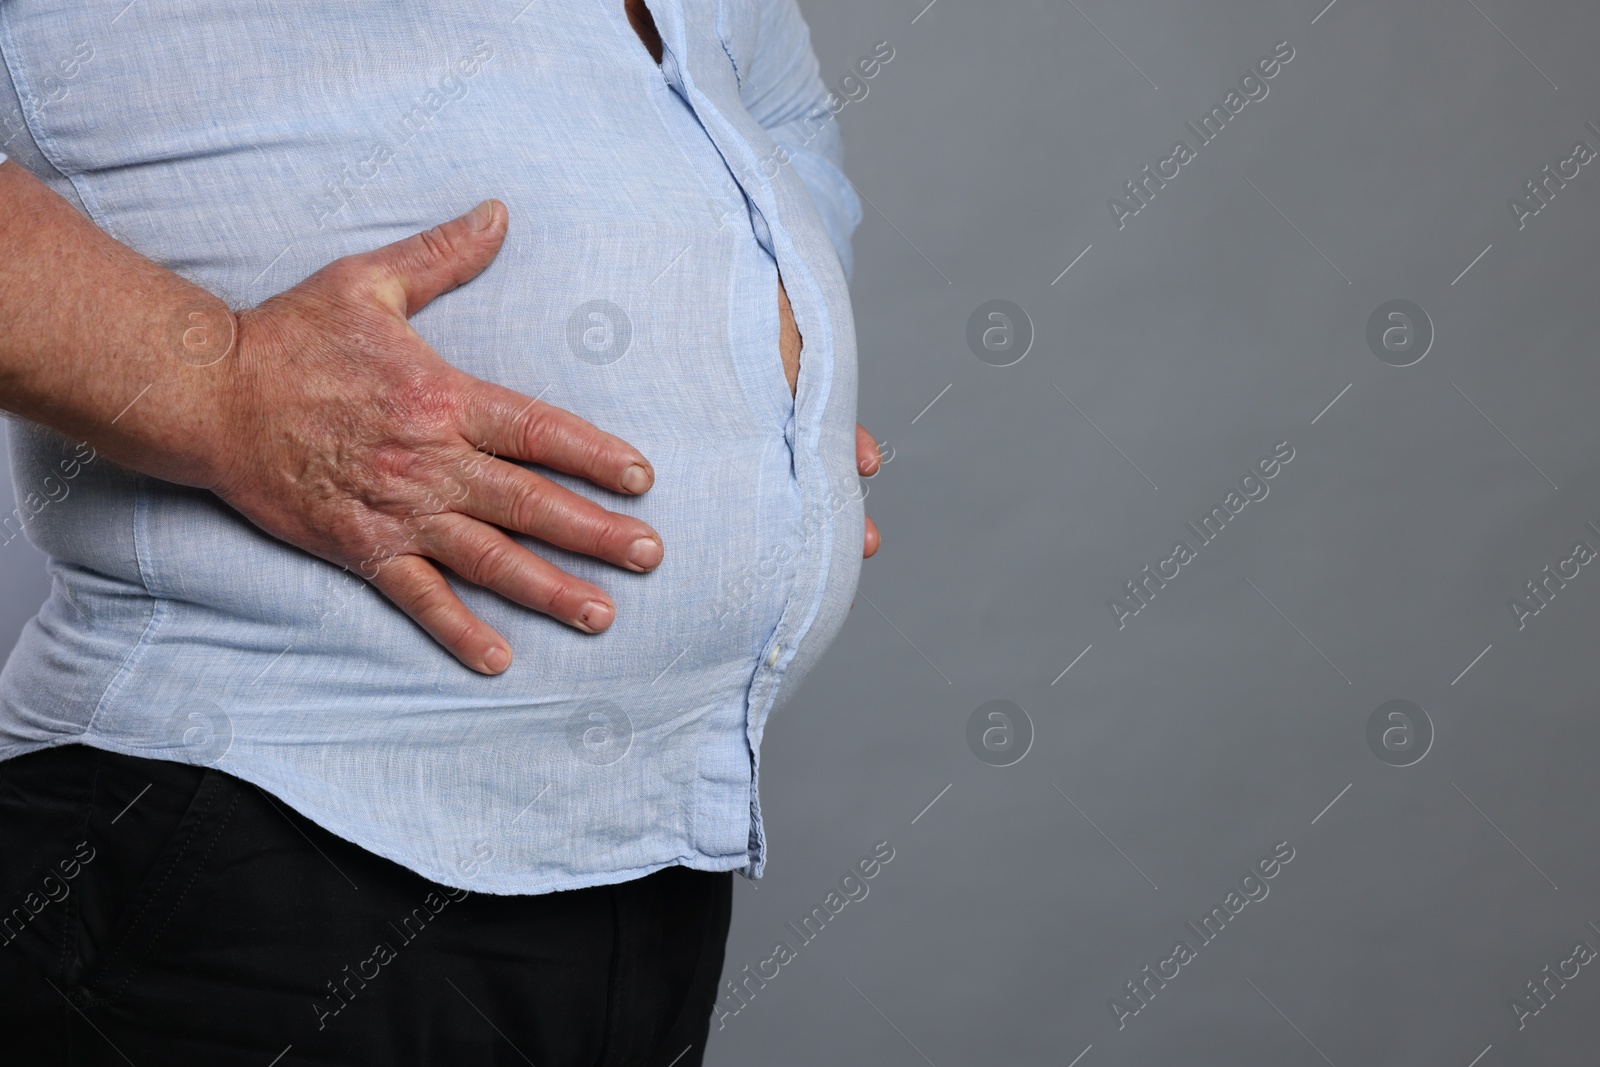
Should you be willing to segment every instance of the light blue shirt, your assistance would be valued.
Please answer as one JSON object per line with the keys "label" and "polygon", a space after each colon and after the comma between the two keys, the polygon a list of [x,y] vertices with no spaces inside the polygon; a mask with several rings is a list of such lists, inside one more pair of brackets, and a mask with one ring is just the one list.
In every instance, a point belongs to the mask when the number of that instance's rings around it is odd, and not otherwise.
{"label": "light blue shirt", "polygon": [[[756,784],[763,728],[842,627],[860,569],[864,518],[855,461],[856,351],[845,273],[859,202],[839,169],[839,135],[795,0],[650,0],[667,54],[659,69],[627,23],[622,0],[536,0],[223,3],[212,0],[10,0],[0,6],[1,110],[26,120],[2,147],[116,238],[243,308],[289,287],[331,260],[398,240],[496,196],[510,207],[510,233],[497,259],[479,278],[425,307],[412,324],[446,359],[470,373],[568,409],[641,448],[658,475],[644,497],[620,497],[563,474],[554,480],[651,524],[664,538],[665,562],[644,576],[528,540],[534,551],[612,593],[618,613],[610,630],[593,636],[458,581],[465,602],[513,643],[515,664],[499,678],[470,673],[358,577],[270,538],[207,493],[128,473],[86,447],[19,420],[11,424],[13,471],[29,537],[49,555],[54,589],[0,674],[0,759],[71,741],[138,756],[208,764],[253,782],[335,833],[441,883],[492,893],[534,893],[622,881],[674,864],[759,875],[765,853]],[[795,399],[779,361],[779,269],[805,343]]]}

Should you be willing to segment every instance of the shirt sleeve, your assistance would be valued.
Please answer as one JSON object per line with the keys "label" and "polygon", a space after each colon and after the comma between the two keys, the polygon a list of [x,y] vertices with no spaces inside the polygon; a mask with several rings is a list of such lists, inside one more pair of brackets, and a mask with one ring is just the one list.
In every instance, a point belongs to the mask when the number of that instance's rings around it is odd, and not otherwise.
{"label": "shirt sleeve", "polygon": [[760,14],[757,46],[750,73],[741,91],[741,99],[750,113],[772,136],[813,198],[848,280],[853,266],[851,238],[862,217],[860,201],[842,169],[842,139],[835,115],[839,105],[829,106],[832,95],[820,77],[819,64],[810,44],[809,30],[795,0],[756,0]]}

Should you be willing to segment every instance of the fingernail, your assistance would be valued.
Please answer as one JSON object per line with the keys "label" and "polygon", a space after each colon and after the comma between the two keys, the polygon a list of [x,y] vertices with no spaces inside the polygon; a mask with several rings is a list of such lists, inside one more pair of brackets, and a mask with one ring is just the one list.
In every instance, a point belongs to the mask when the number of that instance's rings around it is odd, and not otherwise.
{"label": "fingernail", "polygon": [[630,546],[628,557],[629,562],[643,570],[651,569],[659,564],[663,556],[662,545],[652,537],[640,537]]}
{"label": "fingernail", "polygon": [[598,632],[610,624],[614,616],[613,610],[608,604],[597,601],[591,601],[579,612],[578,621],[580,625],[592,633]]}
{"label": "fingernail", "polygon": [[635,494],[644,492],[650,487],[652,480],[649,471],[642,465],[634,464],[626,468],[622,473],[620,480],[623,487],[628,491]]}
{"label": "fingernail", "polygon": [[475,232],[482,231],[489,226],[494,217],[493,200],[485,200],[475,207],[465,218],[469,230]]}
{"label": "fingernail", "polygon": [[509,666],[510,660],[509,650],[500,646],[493,646],[485,654],[483,660],[485,669],[491,673],[497,674],[502,672]]}

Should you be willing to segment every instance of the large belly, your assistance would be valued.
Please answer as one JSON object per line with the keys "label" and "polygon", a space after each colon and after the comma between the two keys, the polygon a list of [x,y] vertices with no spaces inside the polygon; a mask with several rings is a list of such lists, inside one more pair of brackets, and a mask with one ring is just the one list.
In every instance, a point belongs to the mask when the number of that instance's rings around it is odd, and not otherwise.
{"label": "large belly", "polygon": [[[386,31],[415,49],[414,61],[363,52],[357,40],[283,40],[279,22],[205,6],[162,34],[205,38],[202,15],[230,20],[225,37],[244,51],[255,33],[282,58],[245,91],[209,95],[201,109],[169,80],[186,76],[102,45],[101,62],[118,70],[125,96],[149,113],[114,139],[97,130],[85,93],[66,97],[48,117],[61,157],[83,168],[97,220],[145,253],[244,306],[287,287],[330,260],[418,232],[490,195],[507,202],[512,220],[503,250],[483,275],[425,308],[412,323],[444,358],[473,374],[570,410],[641,448],[658,471],[655,487],[641,499],[616,496],[570,477],[551,476],[613,509],[637,515],[662,533],[667,556],[656,572],[639,576],[529,540],[528,547],[613,594],[618,619],[604,635],[586,636],[491,594],[457,584],[470,606],[511,640],[518,661],[506,680],[528,697],[559,697],[576,685],[627,687],[662,671],[747,663],[778,620],[800,552],[811,551],[787,437],[793,407],[778,348],[775,264],[756,242],[742,194],[690,109],[664,86],[645,55],[592,44],[617,30],[614,17],[563,4],[560,18],[537,25],[534,11],[511,34],[452,12],[445,35],[421,21]],[[460,669],[397,612],[351,576],[265,537],[208,495],[148,482],[139,500],[138,580],[166,602],[158,644],[237,659],[237,673],[276,679],[292,693],[297,656],[274,659],[288,647],[318,647],[303,684],[313,684],[318,664],[356,662],[381,691],[402,676],[444,679]],[[111,483],[99,498],[85,492],[38,535],[56,557],[115,575],[126,561],[99,557],[72,510],[132,498],[134,482]]]}
{"label": "large belly", "polygon": [[[782,612],[800,554],[817,548],[808,534],[791,454],[792,405],[778,348],[776,267],[757,244],[744,211],[720,220],[707,211],[697,175],[683,163],[663,170],[642,197],[670,209],[646,222],[623,204],[552,197],[546,179],[484,158],[480,190],[504,198],[512,212],[512,232],[498,258],[483,275],[424,309],[412,323],[444,358],[472,374],[573,412],[641,449],[657,470],[655,486],[639,499],[613,494],[576,478],[545,470],[539,472],[617,511],[635,515],[660,532],[666,551],[662,566],[642,576],[525,538],[527,547],[611,593],[617,620],[604,635],[586,635],[488,592],[456,582],[467,604],[510,640],[517,660],[507,679],[516,700],[567,699],[575,692],[623,694],[671,669],[679,679],[750,666]],[[154,484],[148,489],[147,583],[179,607],[163,625],[164,643],[223,632],[250,649],[252,661],[313,637],[323,660],[363,663],[365,677],[455,675],[461,669],[372,591],[332,568],[261,537],[205,495]],[[419,230],[433,221],[419,213],[405,219],[403,230]],[[291,656],[271,669],[270,678],[294,670]],[[241,567],[262,577],[241,587]]]}

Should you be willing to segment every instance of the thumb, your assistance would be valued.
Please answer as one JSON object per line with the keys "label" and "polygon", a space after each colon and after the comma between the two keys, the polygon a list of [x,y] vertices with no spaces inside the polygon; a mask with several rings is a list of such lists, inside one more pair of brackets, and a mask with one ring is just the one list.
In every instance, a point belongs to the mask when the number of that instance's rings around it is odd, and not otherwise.
{"label": "thumb", "polygon": [[407,238],[356,257],[370,273],[373,295],[397,314],[410,317],[435,298],[467,282],[483,271],[497,256],[506,235],[508,211],[502,202],[489,198],[464,215]]}

